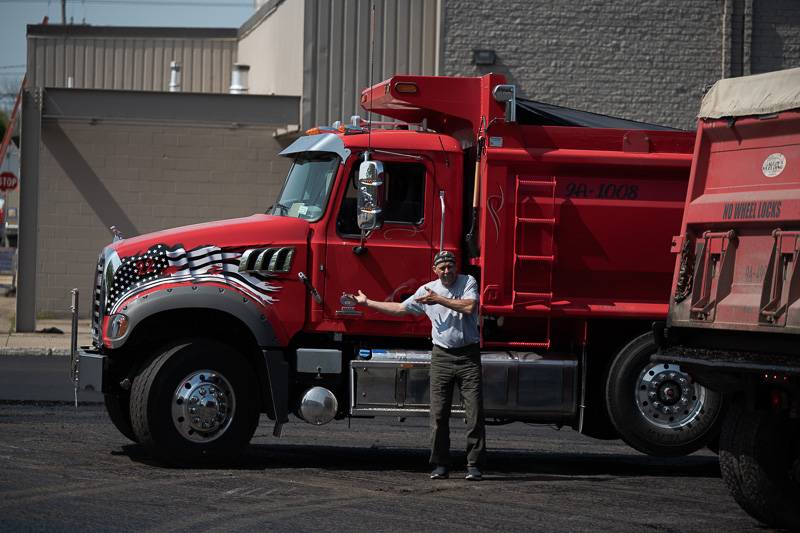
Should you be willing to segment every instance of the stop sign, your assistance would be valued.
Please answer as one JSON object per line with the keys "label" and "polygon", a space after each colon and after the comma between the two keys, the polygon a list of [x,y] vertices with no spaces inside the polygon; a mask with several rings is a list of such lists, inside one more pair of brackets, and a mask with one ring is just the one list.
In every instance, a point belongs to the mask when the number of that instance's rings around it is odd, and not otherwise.
{"label": "stop sign", "polygon": [[9,171],[4,172],[0,173],[0,191],[13,190],[17,188],[18,182],[18,178],[14,173]]}

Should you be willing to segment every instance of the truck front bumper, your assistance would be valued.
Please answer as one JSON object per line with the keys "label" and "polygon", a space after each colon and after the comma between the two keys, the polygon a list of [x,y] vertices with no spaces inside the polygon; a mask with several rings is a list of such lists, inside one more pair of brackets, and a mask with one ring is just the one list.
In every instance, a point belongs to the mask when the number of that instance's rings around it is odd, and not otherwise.
{"label": "truck front bumper", "polygon": [[107,361],[107,357],[94,348],[86,346],[77,347],[78,329],[78,301],[79,296],[78,289],[71,289],[71,309],[72,313],[70,347],[70,371],[75,391],[75,400],[77,406],[77,391],[84,391],[105,392],[106,388],[103,383]]}
{"label": "truck front bumper", "polygon": [[76,350],[73,362],[73,373],[72,377],[76,391],[84,391],[107,392],[104,380],[107,356],[100,354],[98,351],[85,347]]}

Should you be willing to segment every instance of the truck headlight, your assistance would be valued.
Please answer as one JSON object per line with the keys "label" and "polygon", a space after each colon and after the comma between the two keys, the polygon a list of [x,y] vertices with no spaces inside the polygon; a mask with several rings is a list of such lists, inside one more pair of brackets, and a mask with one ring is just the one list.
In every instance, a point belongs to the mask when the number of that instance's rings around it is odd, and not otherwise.
{"label": "truck headlight", "polygon": [[125,314],[119,313],[111,316],[109,320],[107,331],[107,337],[112,340],[116,340],[124,336],[128,330],[129,320]]}

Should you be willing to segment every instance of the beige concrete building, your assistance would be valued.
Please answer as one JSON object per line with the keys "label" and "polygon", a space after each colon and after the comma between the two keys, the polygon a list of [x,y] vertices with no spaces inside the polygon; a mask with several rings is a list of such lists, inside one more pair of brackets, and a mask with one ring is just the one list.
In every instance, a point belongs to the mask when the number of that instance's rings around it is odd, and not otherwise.
{"label": "beige concrete building", "polygon": [[230,85],[232,66],[235,61],[238,41],[236,28],[193,28],[100,27],[81,25],[29,25],[27,33],[27,70],[29,86],[44,87],[158,91],[168,91],[170,82],[170,64],[175,60],[181,67],[181,92],[227,93]]}
{"label": "beige concrete building", "polygon": [[23,103],[23,146],[17,325],[19,331],[32,331],[38,318],[59,317],[69,314],[70,288],[80,288],[82,317],[89,316],[94,266],[101,248],[112,241],[111,225],[127,237],[182,225],[262,213],[274,202],[290,162],[276,155],[284,146],[275,136],[276,129],[299,120],[299,97],[275,96],[32,88],[25,93]]}

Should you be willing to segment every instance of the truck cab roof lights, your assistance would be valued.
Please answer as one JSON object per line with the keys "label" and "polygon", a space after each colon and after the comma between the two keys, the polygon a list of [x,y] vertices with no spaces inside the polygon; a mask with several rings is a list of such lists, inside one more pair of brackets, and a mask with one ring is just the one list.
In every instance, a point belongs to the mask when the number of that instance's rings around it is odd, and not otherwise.
{"label": "truck cab roof lights", "polygon": [[394,88],[397,93],[406,94],[418,94],[418,87],[416,83],[410,82],[398,82],[394,84]]}
{"label": "truck cab roof lights", "polygon": [[305,131],[305,135],[318,135],[324,133],[335,133],[339,131],[337,126],[316,126],[318,127],[313,127]]}

